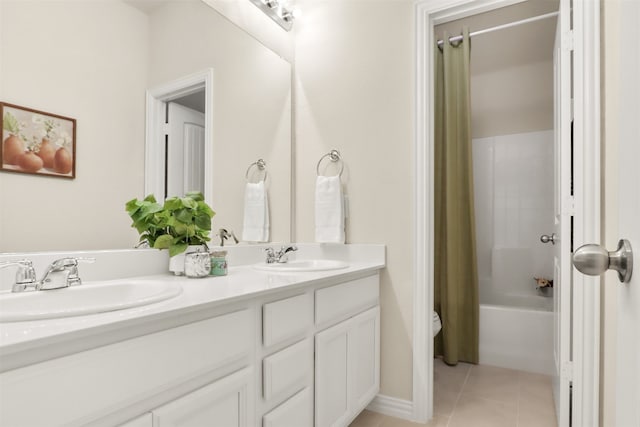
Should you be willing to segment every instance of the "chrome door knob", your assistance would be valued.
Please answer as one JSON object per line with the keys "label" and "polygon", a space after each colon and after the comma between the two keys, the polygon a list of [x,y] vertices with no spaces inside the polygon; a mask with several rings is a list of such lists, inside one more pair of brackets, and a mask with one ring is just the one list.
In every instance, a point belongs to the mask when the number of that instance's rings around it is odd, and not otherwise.
{"label": "chrome door knob", "polygon": [[549,236],[550,235],[543,235],[540,237],[540,241],[543,243],[547,243],[551,242],[554,246],[555,244],[556,239],[556,235],[557,234],[553,233]]}
{"label": "chrome door knob", "polygon": [[587,275],[598,276],[602,274],[609,269],[617,270],[620,282],[627,283],[631,280],[633,265],[633,255],[631,246],[629,241],[625,239],[621,239],[618,244],[617,251],[609,252],[601,246],[596,244],[587,244],[582,246],[576,250],[573,256],[573,263],[577,270]]}

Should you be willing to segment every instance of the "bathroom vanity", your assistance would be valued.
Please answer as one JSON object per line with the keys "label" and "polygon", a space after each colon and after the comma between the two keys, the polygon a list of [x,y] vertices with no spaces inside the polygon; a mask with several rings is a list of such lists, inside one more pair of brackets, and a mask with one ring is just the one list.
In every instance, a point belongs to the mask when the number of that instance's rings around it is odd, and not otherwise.
{"label": "bathroom vanity", "polygon": [[[249,260],[246,264],[229,268],[229,276],[192,279],[165,274],[144,276],[135,280],[162,281],[181,284],[182,293],[175,298],[142,307],[86,316],[0,324],[0,425],[23,426],[88,425],[140,427],[175,426],[347,426],[368,404],[379,390],[379,270],[384,267],[384,245],[345,245],[341,248],[328,249],[318,245],[307,245],[299,253],[343,261],[348,266],[335,270],[286,273],[259,270],[246,255],[236,255],[237,263]],[[260,248],[250,248],[258,255]]]}

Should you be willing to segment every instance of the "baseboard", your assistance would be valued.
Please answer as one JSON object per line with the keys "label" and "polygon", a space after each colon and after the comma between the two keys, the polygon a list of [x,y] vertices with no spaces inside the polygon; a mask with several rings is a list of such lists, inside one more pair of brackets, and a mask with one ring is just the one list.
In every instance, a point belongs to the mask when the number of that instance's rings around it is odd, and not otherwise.
{"label": "baseboard", "polygon": [[396,398],[378,394],[366,408],[368,410],[390,416],[407,420],[412,420],[413,406],[411,401]]}

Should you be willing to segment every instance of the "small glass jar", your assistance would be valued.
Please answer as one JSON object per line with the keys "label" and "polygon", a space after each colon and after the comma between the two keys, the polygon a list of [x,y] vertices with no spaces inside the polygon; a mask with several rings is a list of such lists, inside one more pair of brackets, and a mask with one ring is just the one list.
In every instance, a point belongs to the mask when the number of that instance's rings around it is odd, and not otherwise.
{"label": "small glass jar", "polygon": [[219,250],[210,252],[210,276],[223,276],[227,275],[228,271],[228,267],[226,257],[228,251],[222,250]]}
{"label": "small glass jar", "polygon": [[197,251],[197,252],[186,253],[184,260],[184,271],[186,276],[190,278],[199,278],[208,276],[210,269],[210,258],[208,253],[204,251]]}

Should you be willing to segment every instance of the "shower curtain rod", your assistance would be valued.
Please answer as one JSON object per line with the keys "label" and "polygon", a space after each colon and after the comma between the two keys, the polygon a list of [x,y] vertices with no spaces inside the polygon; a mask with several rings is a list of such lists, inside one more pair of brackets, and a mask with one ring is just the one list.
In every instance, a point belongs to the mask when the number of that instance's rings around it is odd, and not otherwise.
{"label": "shower curtain rod", "polygon": [[[485,29],[472,32],[469,35],[470,37],[508,28],[549,18],[557,16],[559,12],[553,12],[545,14],[501,25]],[[462,34],[457,36],[453,36],[449,38],[449,42],[459,41],[463,39]],[[436,45],[440,46],[443,44],[443,40],[438,40]]]}

